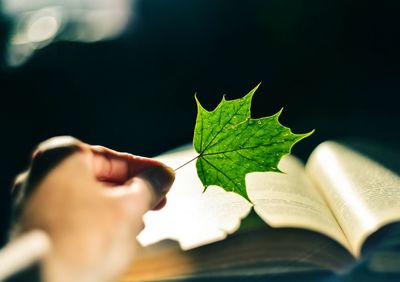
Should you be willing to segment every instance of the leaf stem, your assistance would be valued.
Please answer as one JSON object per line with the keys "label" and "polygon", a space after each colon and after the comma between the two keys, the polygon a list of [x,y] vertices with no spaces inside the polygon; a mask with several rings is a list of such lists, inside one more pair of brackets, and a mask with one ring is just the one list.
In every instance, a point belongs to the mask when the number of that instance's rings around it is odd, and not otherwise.
{"label": "leaf stem", "polygon": [[195,160],[201,156],[200,154],[198,155],[192,159],[188,161],[182,165],[175,169],[173,170],[176,171],[181,168],[185,166],[191,162]]}

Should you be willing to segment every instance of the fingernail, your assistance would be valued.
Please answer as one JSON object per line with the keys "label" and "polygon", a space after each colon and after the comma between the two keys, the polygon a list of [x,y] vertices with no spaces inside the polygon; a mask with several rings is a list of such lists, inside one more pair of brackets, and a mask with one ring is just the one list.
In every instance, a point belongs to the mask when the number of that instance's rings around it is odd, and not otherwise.
{"label": "fingernail", "polygon": [[169,167],[165,166],[157,166],[146,170],[138,175],[137,177],[140,177],[145,179],[150,182],[154,189],[156,194],[159,196],[162,196],[166,194],[169,190],[175,178],[175,174],[174,170]]}

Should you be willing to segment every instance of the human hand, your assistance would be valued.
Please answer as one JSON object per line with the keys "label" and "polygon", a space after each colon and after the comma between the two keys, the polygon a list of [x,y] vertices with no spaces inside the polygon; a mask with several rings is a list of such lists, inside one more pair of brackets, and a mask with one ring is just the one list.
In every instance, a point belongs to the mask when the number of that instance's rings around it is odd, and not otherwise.
{"label": "human hand", "polygon": [[135,253],[136,237],[143,228],[142,216],[150,209],[161,209],[166,203],[165,195],[174,181],[174,171],[155,160],[118,152],[99,146],[90,146],[71,137],[56,137],[41,143],[34,154],[30,170],[17,179],[15,189],[19,200],[17,203],[21,208],[16,224],[15,233],[20,234],[26,231],[39,228],[48,233],[52,241],[51,251],[42,261],[42,275],[45,281],[112,281],[124,272],[131,263]]}

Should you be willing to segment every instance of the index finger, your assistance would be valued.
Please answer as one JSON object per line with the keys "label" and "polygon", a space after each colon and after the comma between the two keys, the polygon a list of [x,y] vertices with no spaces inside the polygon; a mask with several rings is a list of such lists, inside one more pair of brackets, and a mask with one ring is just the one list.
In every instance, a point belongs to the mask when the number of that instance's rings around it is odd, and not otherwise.
{"label": "index finger", "polygon": [[127,153],[118,152],[102,146],[90,146],[93,154],[93,171],[96,178],[100,181],[110,182],[117,185],[123,184],[133,177],[150,168],[158,166],[164,166],[164,164],[156,160],[149,158],[134,155]]}

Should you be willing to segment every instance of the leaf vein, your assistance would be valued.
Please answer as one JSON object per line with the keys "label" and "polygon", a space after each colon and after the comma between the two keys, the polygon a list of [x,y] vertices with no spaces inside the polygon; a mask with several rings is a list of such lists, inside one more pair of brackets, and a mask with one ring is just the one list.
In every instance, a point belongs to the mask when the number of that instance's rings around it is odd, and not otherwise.
{"label": "leaf vein", "polygon": [[265,144],[254,145],[256,146],[246,147],[238,148],[230,150],[223,151],[210,153],[206,153],[201,156],[205,156],[214,155],[227,153],[234,152],[242,150],[247,150],[254,149],[260,147],[269,147],[276,144],[282,143],[284,142],[275,142],[271,143]]}
{"label": "leaf vein", "polygon": [[229,119],[221,128],[211,140],[202,151],[201,153],[200,151],[200,155],[202,155],[212,143],[215,139],[223,130],[226,126],[240,110],[245,104],[246,103],[242,104],[241,103],[240,108],[239,106],[237,110]]}
{"label": "leaf vein", "polygon": [[233,191],[235,191],[236,185],[236,183],[227,175],[220,169],[213,164],[205,158],[202,159],[205,161],[211,166],[218,172],[224,176],[232,183],[234,187],[233,186]]}

